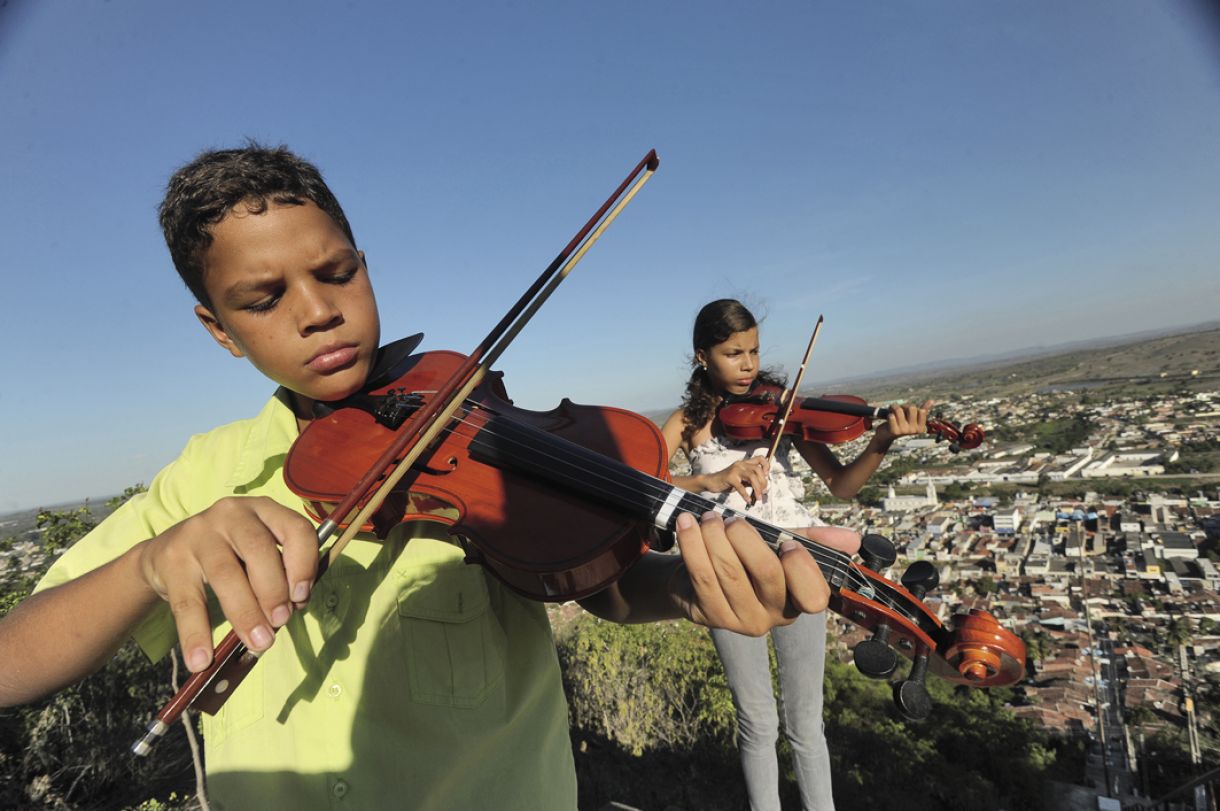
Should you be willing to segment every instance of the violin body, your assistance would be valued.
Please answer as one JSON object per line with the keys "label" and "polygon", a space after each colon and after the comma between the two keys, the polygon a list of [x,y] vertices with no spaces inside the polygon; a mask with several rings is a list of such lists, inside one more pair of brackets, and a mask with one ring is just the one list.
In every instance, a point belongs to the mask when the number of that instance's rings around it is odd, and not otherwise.
{"label": "violin body", "polygon": [[[532,599],[560,601],[582,598],[607,586],[648,550],[651,540],[649,527],[620,510],[573,492],[590,487],[584,477],[570,485],[540,480],[539,475],[552,476],[566,464],[582,468],[582,461],[556,459],[575,445],[594,456],[609,457],[655,477],[667,478],[668,462],[665,442],[653,421],[623,409],[577,405],[566,399],[552,411],[536,412],[517,408],[507,399],[499,374],[479,386],[462,410],[462,415],[415,464],[374,516],[373,530],[381,534],[403,521],[426,520],[441,522],[465,542],[469,559],[485,566],[511,588]],[[330,510],[389,443],[394,432],[365,408],[339,408],[311,423],[292,447],[284,468],[285,482],[304,499],[317,519],[329,517]],[[455,352],[435,351],[411,356],[402,364],[403,374],[392,382],[368,393],[376,397],[407,391],[418,398],[412,407],[422,406],[466,358]],[[583,470],[558,473],[575,479]]]}
{"label": "violin body", "polygon": [[[887,419],[888,409],[872,407],[864,399],[851,395],[827,395],[797,399],[780,429],[780,421],[785,404],[783,400],[784,390],[771,386],[758,386],[747,395],[727,400],[720,408],[717,415],[726,436],[739,441],[771,439],[777,431],[811,442],[838,444],[854,440],[873,428],[873,421]],[[981,427],[972,423],[963,427],[947,420],[930,417],[927,422],[928,433],[950,441],[952,451],[979,447],[985,436]]]}

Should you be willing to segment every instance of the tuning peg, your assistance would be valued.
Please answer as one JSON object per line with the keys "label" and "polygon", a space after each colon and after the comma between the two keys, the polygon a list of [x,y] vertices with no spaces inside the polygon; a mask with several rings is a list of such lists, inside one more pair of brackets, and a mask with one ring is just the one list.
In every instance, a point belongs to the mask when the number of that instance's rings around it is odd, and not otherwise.
{"label": "tuning peg", "polygon": [[892,565],[897,560],[897,554],[893,543],[886,537],[872,533],[864,535],[861,539],[860,555],[864,562],[866,567],[875,572],[880,572]]}
{"label": "tuning peg", "polygon": [[901,584],[918,599],[922,600],[925,594],[939,585],[939,575],[935,566],[927,560],[918,560],[911,564],[901,577]]}
{"label": "tuning peg", "polygon": [[877,626],[873,637],[858,643],[853,650],[853,659],[858,670],[868,677],[878,679],[888,678],[893,672],[897,665],[897,654],[889,647],[887,642],[890,630],[888,624],[882,623]]}
{"label": "tuning peg", "polygon": [[893,694],[895,704],[903,715],[913,721],[921,721],[927,718],[932,708],[931,699],[925,685],[926,674],[928,665],[928,654],[924,652],[917,655],[907,680],[894,685]]}

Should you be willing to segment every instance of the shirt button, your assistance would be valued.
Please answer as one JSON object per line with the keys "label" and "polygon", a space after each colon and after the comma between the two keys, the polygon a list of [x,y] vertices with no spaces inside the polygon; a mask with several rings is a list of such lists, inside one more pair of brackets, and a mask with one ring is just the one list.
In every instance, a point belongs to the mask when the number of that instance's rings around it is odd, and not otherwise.
{"label": "shirt button", "polygon": [[338,698],[342,692],[342,688],[340,684],[334,683],[329,686],[328,690],[328,694],[333,698]]}
{"label": "shirt button", "polygon": [[326,595],[325,604],[327,607],[332,609],[336,607],[339,601],[338,595],[332,592]]}
{"label": "shirt button", "polygon": [[335,782],[332,791],[334,797],[341,799],[347,794],[349,787],[347,783],[341,779]]}

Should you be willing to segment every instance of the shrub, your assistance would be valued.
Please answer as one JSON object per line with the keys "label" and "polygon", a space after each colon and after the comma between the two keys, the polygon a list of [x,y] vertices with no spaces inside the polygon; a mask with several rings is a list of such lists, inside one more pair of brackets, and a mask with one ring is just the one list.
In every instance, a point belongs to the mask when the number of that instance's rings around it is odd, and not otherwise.
{"label": "shrub", "polygon": [[[172,664],[169,658],[152,665],[134,643],[127,643],[98,673],[37,703],[0,711],[0,808],[118,808],[140,802],[173,786],[191,788],[194,783],[192,762],[182,727],[175,726],[150,759],[131,756],[127,746],[141,735],[146,723],[171,694],[170,677]],[[39,512],[36,520],[47,555],[42,568],[48,566],[54,552],[72,545],[98,523],[87,506],[72,510]],[[10,583],[0,599],[0,617],[8,613],[32,588],[42,571]],[[134,487],[106,504],[111,510],[143,488]],[[175,808],[170,805],[154,805],[149,808]]]}
{"label": "shrub", "polygon": [[721,746],[731,745],[735,721],[731,698],[721,664],[706,630],[686,622],[620,625],[586,615],[577,621],[559,647],[573,727],[599,735],[637,756],[648,750],[685,748],[712,741]]}

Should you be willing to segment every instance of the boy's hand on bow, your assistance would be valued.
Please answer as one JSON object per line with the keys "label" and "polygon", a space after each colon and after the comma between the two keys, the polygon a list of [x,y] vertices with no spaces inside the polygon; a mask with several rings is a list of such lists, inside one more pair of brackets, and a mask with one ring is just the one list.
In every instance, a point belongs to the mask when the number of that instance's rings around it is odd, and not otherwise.
{"label": "boy's hand on bow", "polygon": [[212,631],[208,615],[206,587],[211,588],[241,641],[253,652],[264,652],[274,641],[274,629],[286,624],[294,608],[305,607],[319,561],[316,531],[307,518],[265,497],[230,497],[144,543],[140,555],[140,570],[147,584],[171,607],[187,667],[194,673],[207,668],[213,655]]}
{"label": "boy's hand on bow", "polygon": [[826,609],[830,590],[813,558],[795,541],[784,542],[778,557],[747,521],[735,520],[726,525],[716,513],[706,513],[700,523],[688,514],[679,515],[677,535],[683,562],[674,573],[670,587],[687,617],[699,624],[760,637],[775,626],[790,624],[801,613],[815,613]]}

